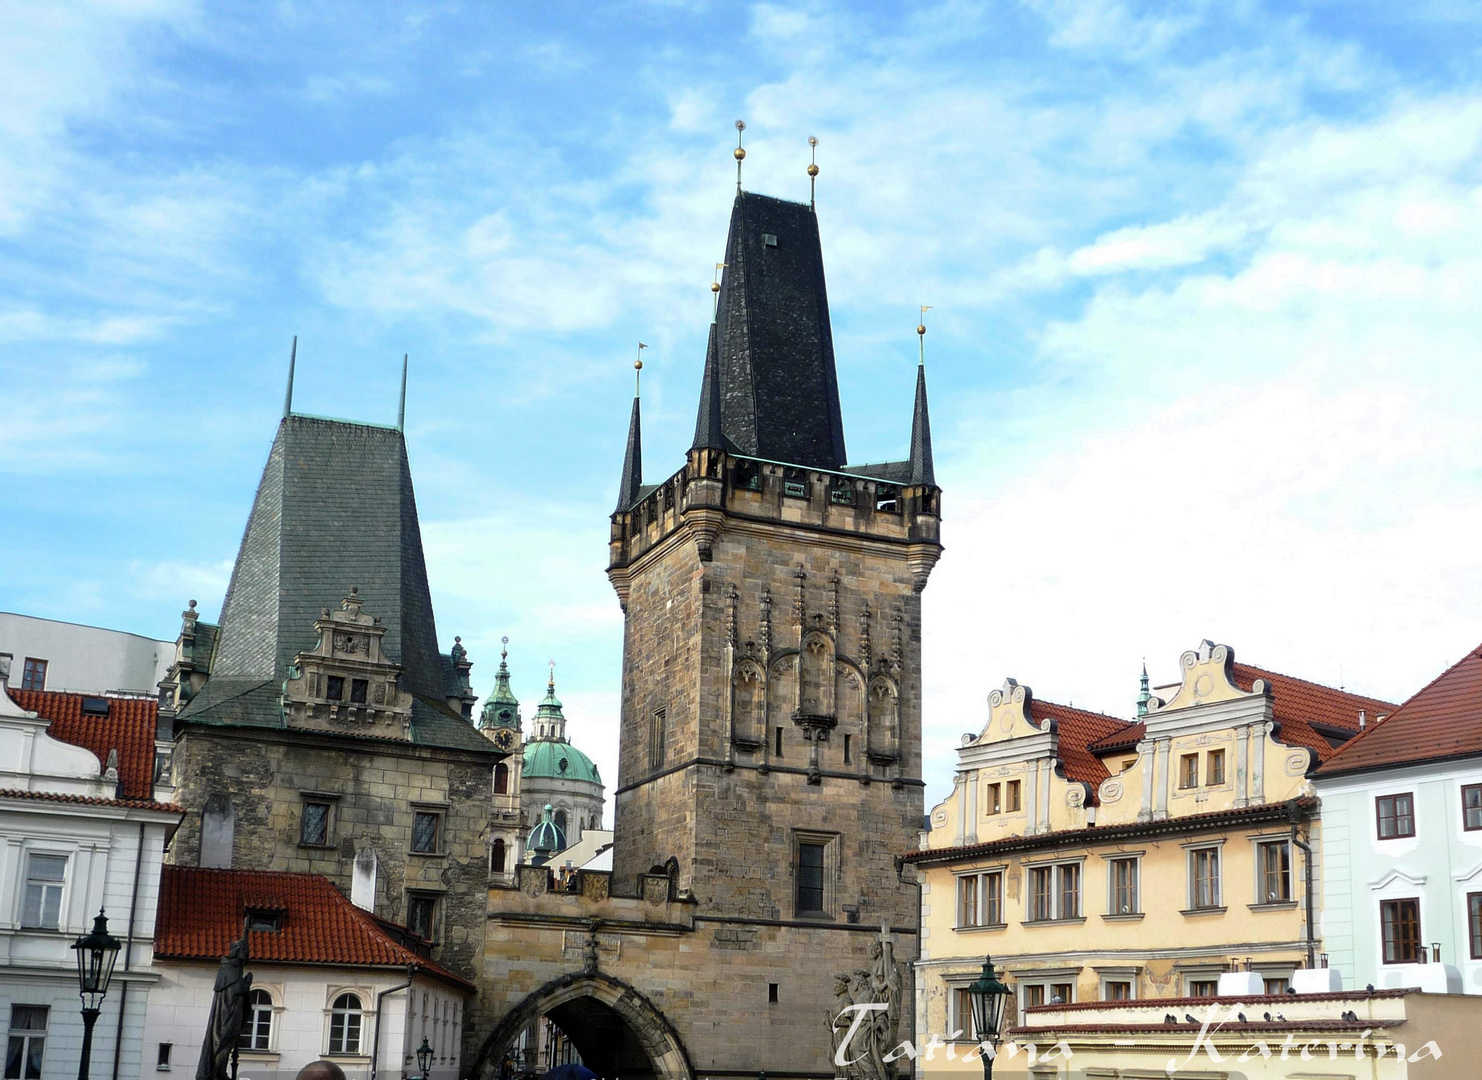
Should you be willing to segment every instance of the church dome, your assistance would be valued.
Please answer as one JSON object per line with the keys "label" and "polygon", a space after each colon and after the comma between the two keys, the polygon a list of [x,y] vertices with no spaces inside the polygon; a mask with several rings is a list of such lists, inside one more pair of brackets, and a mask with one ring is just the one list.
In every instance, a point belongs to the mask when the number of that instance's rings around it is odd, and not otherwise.
{"label": "church dome", "polygon": [[543,818],[532,830],[527,841],[527,848],[538,856],[547,856],[565,849],[567,845],[564,832],[552,817],[553,806],[545,804]]}
{"label": "church dome", "polygon": [[568,742],[554,739],[539,739],[526,742],[523,753],[523,777],[528,778],[539,778],[579,780],[601,785],[602,781],[597,768],[588,756]]}

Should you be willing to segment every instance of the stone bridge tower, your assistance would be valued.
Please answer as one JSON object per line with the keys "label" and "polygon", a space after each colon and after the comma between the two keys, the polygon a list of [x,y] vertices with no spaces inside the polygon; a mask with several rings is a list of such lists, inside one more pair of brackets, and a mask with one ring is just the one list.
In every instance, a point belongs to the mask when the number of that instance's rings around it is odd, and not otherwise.
{"label": "stone bridge tower", "polygon": [[[923,814],[921,770],[921,594],[939,554],[940,490],[934,481],[924,371],[918,372],[908,460],[850,467],[846,456],[818,225],[813,207],[738,191],[708,346],[694,439],[683,468],[657,485],[643,485],[637,400],[611,535],[609,575],[625,613],[619,776],[616,793],[615,882],[663,867],[679,896],[691,895],[709,913],[742,923],[915,929],[915,888],[900,882],[894,859],[915,845]],[[855,948],[840,938],[841,959]]]}

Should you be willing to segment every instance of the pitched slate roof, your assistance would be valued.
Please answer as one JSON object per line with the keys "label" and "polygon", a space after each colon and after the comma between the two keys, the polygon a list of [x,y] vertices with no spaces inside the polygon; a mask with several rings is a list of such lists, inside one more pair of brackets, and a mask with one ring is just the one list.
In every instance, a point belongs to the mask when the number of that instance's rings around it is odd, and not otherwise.
{"label": "pitched slate roof", "polygon": [[1255,679],[1262,679],[1271,687],[1273,716],[1278,726],[1276,738],[1285,744],[1308,748],[1316,752],[1320,761],[1327,761],[1337,751],[1322,729],[1328,729],[1340,743],[1359,732],[1359,711],[1364,711],[1371,722],[1380,714],[1393,712],[1396,706],[1391,702],[1356,694],[1238,662],[1233,664],[1234,683],[1239,688],[1249,693]]}
{"label": "pitched slate roof", "polygon": [[723,434],[743,454],[800,466],[837,470],[847,462],[818,223],[811,206],[738,191],[733,207],[716,318]]}
{"label": "pitched slate roof", "polygon": [[397,940],[419,940],[404,930],[354,906],[326,877],[310,874],[188,867],[164,865],[153,950],[156,958],[215,960],[225,956],[232,943],[240,939],[248,909],[282,913],[281,930],[248,932],[248,949],[252,961],[346,966],[415,967],[468,991],[473,986]]}
{"label": "pitched slate roof", "polygon": [[1343,746],[1320,767],[1317,775],[1324,776],[1398,765],[1482,754],[1482,646],[1477,647],[1398,707],[1381,722],[1369,725],[1363,733]]}
{"label": "pitched slate roof", "polygon": [[935,479],[924,363],[918,366],[913,413],[910,453],[910,480],[912,484],[935,486]]}
{"label": "pitched slate roof", "polygon": [[1053,720],[1057,727],[1060,763],[1067,778],[1090,786],[1089,805],[1099,805],[1097,789],[1110,775],[1109,769],[1087,749],[1092,742],[1121,733],[1133,725],[1125,720],[1032,698],[1030,705],[1031,719],[1038,721]]}
{"label": "pitched slate roof", "polygon": [[108,713],[103,716],[85,714],[82,709],[85,695],[10,688],[10,697],[21,707],[51,721],[48,731],[53,738],[91,751],[105,768],[111,750],[118,750],[119,797],[128,800],[152,801],[158,701],[152,698],[87,695],[107,701]]}
{"label": "pitched slate roof", "polygon": [[383,651],[403,667],[402,686],[414,695],[413,742],[490,752],[491,746],[445,702],[459,693],[450,660],[439,651],[410,469],[402,434],[398,429],[293,414],[282,419],[265,466],[223,604],[209,679],[180,713],[181,722],[280,727],[279,697],[294,655],[315,645],[314,623],[325,608],[335,609],[354,585],[367,613],[379,618],[386,628]]}

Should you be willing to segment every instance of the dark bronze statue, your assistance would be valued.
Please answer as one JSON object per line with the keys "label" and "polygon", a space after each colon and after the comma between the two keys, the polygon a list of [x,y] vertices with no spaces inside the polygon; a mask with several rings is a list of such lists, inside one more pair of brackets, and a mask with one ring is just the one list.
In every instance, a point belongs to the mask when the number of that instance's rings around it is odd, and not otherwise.
{"label": "dark bronze statue", "polygon": [[235,1080],[229,1071],[242,1029],[253,976],[244,970],[249,958],[246,932],[242,939],[231,946],[228,954],[221,962],[215,982],[213,998],[206,1032],[196,1073],[196,1080]]}

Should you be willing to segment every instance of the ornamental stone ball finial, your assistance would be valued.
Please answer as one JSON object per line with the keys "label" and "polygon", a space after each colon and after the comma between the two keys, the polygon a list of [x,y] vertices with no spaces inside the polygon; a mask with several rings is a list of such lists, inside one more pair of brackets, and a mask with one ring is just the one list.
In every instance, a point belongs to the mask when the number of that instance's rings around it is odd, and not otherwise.
{"label": "ornamental stone ball finial", "polygon": [[742,135],[746,126],[744,121],[739,119],[734,123],[738,134],[738,144],[733,153],[737,166],[737,193],[741,193],[741,177],[742,163],[746,156],[746,152],[742,145]]}

